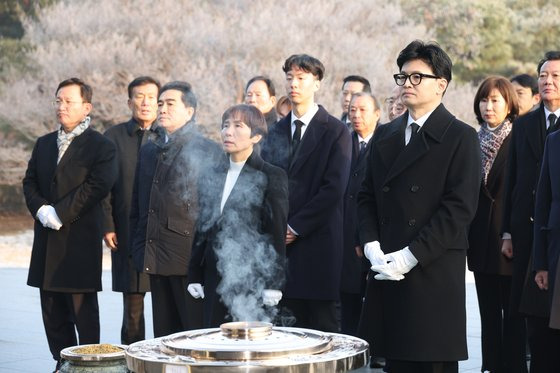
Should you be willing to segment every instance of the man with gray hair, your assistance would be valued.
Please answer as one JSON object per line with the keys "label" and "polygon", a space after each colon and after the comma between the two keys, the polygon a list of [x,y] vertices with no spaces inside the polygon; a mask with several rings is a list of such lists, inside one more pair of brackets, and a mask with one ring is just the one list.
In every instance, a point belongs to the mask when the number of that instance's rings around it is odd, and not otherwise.
{"label": "man with gray hair", "polygon": [[139,154],[132,200],[131,217],[132,256],[137,270],[147,273],[150,278],[154,331],[155,338],[177,332],[202,327],[202,300],[189,297],[186,291],[188,282],[187,277],[195,226],[198,218],[198,179],[207,162],[212,162],[213,154],[218,154],[218,145],[206,139],[198,131],[194,120],[197,102],[189,82],[174,81],[163,86],[160,91],[158,99],[158,124],[166,130],[165,141],[151,142],[142,147]]}

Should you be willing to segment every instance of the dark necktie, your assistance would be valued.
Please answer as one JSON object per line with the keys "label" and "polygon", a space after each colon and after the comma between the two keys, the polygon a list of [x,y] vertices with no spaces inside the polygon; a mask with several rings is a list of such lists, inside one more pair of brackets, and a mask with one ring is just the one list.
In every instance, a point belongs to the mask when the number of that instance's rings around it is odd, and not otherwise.
{"label": "dark necktie", "polygon": [[411,135],[409,143],[410,143],[417,134],[419,129],[419,125],[416,123],[414,122],[410,124],[411,130]]}
{"label": "dark necktie", "polygon": [[291,146],[291,158],[293,158],[296,152],[301,140],[301,130],[304,123],[299,120],[294,120],[294,124],[296,127],[293,136]]}
{"label": "dark necktie", "polygon": [[548,134],[555,132],[559,128],[559,124],[557,120],[557,116],[553,113],[552,113],[548,115],[549,126],[547,131],[547,135]]}
{"label": "dark necktie", "polygon": [[360,141],[359,146],[359,156],[362,156],[365,152],[367,144],[365,141]]}

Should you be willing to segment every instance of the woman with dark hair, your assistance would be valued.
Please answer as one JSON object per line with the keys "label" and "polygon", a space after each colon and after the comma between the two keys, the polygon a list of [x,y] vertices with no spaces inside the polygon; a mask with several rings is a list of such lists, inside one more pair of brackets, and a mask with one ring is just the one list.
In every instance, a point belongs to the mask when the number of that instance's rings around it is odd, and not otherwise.
{"label": "woman with dark hair", "polygon": [[471,226],[469,236],[469,248],[467,252],[468,266],[474,274],[479,306],[481,323],[482,357],[482,371],[499,372],[510,372],[517,371],[511,365],[507,346],[508,336],[507,320],[509,313],[508,305],[511,284],[512,262],[501,253],[502,240],[500,235],[507,158],[511,135],[512,121],[516,118],[519,108],[516,94],[513,86],[506,78],[498,76],[490,76],[482,82],[475,96],[474,103],[474,111],[480,126],[479,136],[482,164],[482,178],[477,211]]}
{"label": "woman with dark hair", "polygon": [[190,264],[188,292],[195,298],[204,297],[204,327],[215,327],[226,321],[234,320],[271,321],[277,313],[274,307],[282,297],[280,290],[284,280],[285,241],[288,207],[288,180],[284,171],[263,161],[255,147],[267,132],[267,126],[263,114],[253,106],[243,104],[230,107],[222,116],[222,146],[225,152],[222,162],[204,176],[201,195],[199,223]]}

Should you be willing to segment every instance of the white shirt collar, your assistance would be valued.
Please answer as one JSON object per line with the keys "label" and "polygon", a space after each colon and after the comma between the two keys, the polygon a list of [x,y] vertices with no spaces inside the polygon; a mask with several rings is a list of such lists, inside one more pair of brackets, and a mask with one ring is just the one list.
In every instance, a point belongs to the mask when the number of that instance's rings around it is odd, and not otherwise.
{"label": "white shirt collar", "polygon": [[318,105],[315,102],[312,107],[303,115],[299,118],[298,118],[292,110],[291,115],[291,121],[292,125],[295,120],[299,120],[304,123],[305,126],[309,125],[312,119],[318,111],[319,109]]}
{"label": "white shirt collar", "polygon": [[434,109],[425,114],[421,117],[415,120],[414,120],[410,114],[411,113],[408,114],[407,127],[410,127],[411,123],[416,123],[421,128],[427,120],[431,114],[435,111],[435,107]]}
{"label": "white shirt collar", "polygon": [[357,133],[356,132],[358,139],[358,143],[361,143],[362,141],[366,142],[366,145],[372,137],[373,136],[373,132],[371,133],[367,136],[365,137],[367,138],[363,138]]}
{"label": "white shirt collar", "polygon": [[545,116],[545,123],[546,129],[548,129],[550,125],[548,118],[550,114],[555,114],[558,120],[559,117],[560,119],[560,108],[553,112],[549,111],[543,104]]}

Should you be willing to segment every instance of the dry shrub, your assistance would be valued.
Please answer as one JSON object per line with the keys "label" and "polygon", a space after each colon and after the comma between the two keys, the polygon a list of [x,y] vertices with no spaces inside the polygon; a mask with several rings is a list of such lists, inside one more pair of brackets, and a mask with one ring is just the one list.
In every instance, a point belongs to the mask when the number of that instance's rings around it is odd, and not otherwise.
{"label": "dry shrub", "polygon": [[[338,98],[342,77],[351,74],[364,75],[370,80],[375,94],[382,100],[394,85],[392,75],[397,69],[395,61],[399,51],[413,39],[431,39],[424,27],[410,23],[398,5],[379,0],[332,1],[314,0],[255,1],[243,0],[234,1],[122,0],[86,0],[82,1],[63,1],[41,10],[36,19],[25,21],[25,42],[32,46],[27,58],[35,69],[22,76],[16,74],[0,94],[0,112],[31,139],[54,129],[56,125],[51,103],[57,85],[61,80],[74,76],[80,77],[92,85],[94,90],[94,122],[103,127],[125,120],[130,115],[126,103],[126,85],[137,75],[151,75],[165,82],[172,80],[185,80],[191,83],[199,99],[198,121],[204,125],[208,133],[215,136],[222,112],[229,106],[241,100],[245,81],[257,74],[269,75],[276,83],[278,94],[284,94],[284,78],[281,67],[286,57],[295,53],[308,53],[320,59],[326,67],[326,76],[316,100],[334,115],[342,114]],[[457,87],[452,84],[446,96],[446,102],[450,109],[464,119],[472,122],[472,88]]]}

